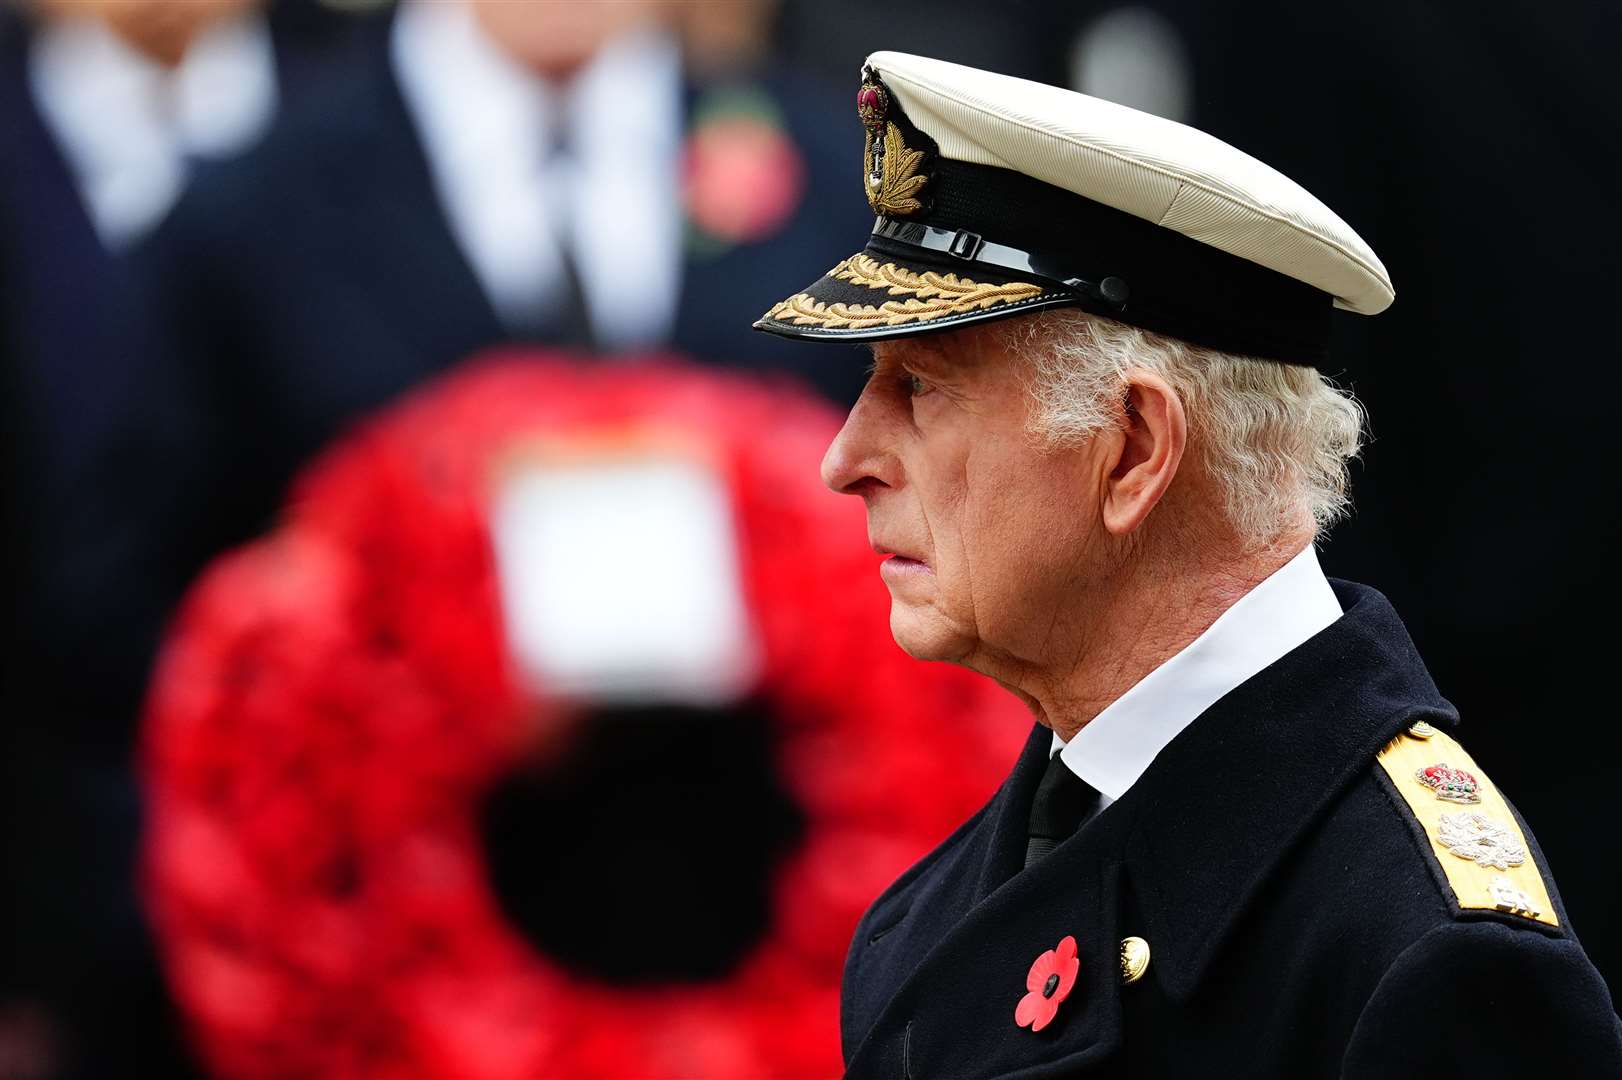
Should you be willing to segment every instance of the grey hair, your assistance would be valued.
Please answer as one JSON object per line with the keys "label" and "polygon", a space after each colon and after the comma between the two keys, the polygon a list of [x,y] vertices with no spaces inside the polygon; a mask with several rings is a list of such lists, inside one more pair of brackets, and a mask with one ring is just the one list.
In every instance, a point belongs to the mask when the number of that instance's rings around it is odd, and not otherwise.
{"label": "grey hair", "polygon": [[1247,544],[1260,548],[1273,544],[1308,515],[1321,531],[1349,513],[1348,466],[1361,448],[1367,413],[1355,397],[1313,368],[1231,355],[1068,308],[1004,322],[1002,329],[1010,350],[1029,356],[1028,382],[1033,401],[1031,433],[1051,447],[1072,445],[1122,421],[1120,402],[1128,371],[1148,369],[1164,378],[1182,398],[1190,426],[1190,448],[1201,455],[1207,471],[1221,487],[1225,517]]}

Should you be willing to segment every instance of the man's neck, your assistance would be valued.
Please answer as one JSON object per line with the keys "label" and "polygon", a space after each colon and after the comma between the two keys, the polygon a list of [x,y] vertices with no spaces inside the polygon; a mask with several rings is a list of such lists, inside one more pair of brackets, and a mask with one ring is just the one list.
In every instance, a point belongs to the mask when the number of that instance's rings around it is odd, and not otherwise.
{"label": "man's neck", "polygon": [[1074,636],[1061,653],[1038,663],[1006,663],[990,666],[986,673],[1022,699],[1037,720],[1068,741],[1097,715],[1148,675],[1199,638],[1224,612],[1286,564],[1313,540],[1310,532],[1245,557],[1190,562],[1187,550],[1165,559],[1142,553],[1112,577],[1108,591],[1088,599],[1084,630]]}

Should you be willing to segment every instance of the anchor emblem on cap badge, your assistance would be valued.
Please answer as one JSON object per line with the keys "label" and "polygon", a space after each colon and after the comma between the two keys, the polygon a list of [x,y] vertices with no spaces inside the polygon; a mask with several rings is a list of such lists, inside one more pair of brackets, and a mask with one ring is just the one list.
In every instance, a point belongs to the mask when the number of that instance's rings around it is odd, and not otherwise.
{"label": "anchor emblem on cap badge", "polygon": [[867,69],[857,96],[858,115],[865,132],[864,159],[865,194],[875,214],[887,216],[904,216],[921,210],[923,205],[917,195],[930,179],[920,171],[926,157],[925,151],[908,147],[901,129],[890,117],[890,97],[871,69]]}

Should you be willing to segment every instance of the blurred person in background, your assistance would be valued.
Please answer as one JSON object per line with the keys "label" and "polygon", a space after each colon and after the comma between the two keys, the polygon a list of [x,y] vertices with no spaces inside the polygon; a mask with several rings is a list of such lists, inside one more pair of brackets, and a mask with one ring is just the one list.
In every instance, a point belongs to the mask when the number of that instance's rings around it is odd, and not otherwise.
{"label": "blurred person in background", "polygon": [[103,247],[120,252],[152,229],[180,194],[192,159],[221,158],[243,149],[261,134],[277,108],[278,84],[274,45],[256,0],[35,0],[23,74],[33,106],[70,173],[73,187]]}
{"label": "blurred person in background", "polygon": [[138,820],[128,765],[129,743],[157,602],[115,523],[139,512],[121,497],[141,475],[126,470],[129,431],[163,426],[146,313],[135,289],[127,254],[158,226],[201,164],[242,152],[261,136],[282,104],[295,97],[306,64],[353,21],[304,0],[284,0],[267,9],[256,0],[34,0],[0,8],[0,369],[5,391],[6,441],[3,471],[8,610],[4,748],[7,808],[3,852],[7,920],[0,966],[0,1071],[7,1075],[108,1075],[114,1064],[136,1056],[171,1076],[185,1071],[134,902],[130,867]]}
{"label": "blurred person in background", "polygon": [[[287,111],[255,151],[199,180],[141,254],[176,361],[173,398],[186,404],[188,424],[170,459],[193,472],[165,475],[180,501],[155,549],[180,583],[211,554],[264,528],[293,470],[343,428],[406,389],[484,348],[511,341],[572,345],[605,353],[671,348],[704,361],[787,371],[809,379],[836,400],[853,400],[860,378],[783,343],[763,342],[730,317],[769,299],[768,283],[786,258],[837,259],[826,215],[854,223],[862,217],[831,194],[860,169],[837,137],[839,109],[820,88],[760,60],[761,34],[721,35],[689,5],[664,2],[522,4],[485,0],[409,0],[323,73],[305,108]],[[747,3],[736,9],[763,27],[771,7]],[[682,31],[700,64],[689,69]]]}
{"label": "blurred person in background", "polygon": [[[741,319],[765,301],[778,258],[836,258],[825,223],[852,211],[828,195],[859,170],[826,118],[842,114],[814,84],[773,68],[763,42],[771,5],[740,5],[751,31],[723,33],[682,4],[411,3],[375,21],[322,16],[309,6],[176,2],[179,14],[158,3],[42,7],[6,34],[3,180],[6,371],[20,386],[17,506],[29,571],[14,625],[27,628],[24,698],[39,727],[19,730],[17,802],[40,824],[19,832],[8,880],[18,883],[9,997],[53,1007],[15,1013],[26,1042],[55,1031],[64,1070],[135,1055],[174,1075],[183,1069],[130,886],[138,807],[127,769],[128,742],[158,626],[190,576],[213,554],[263,527],[293,471],[345,425],[482,347],[517,340],[621,350],[672,346],[710,361],[770,365],[820,379],[826,394],[851,399],[861,376],[796,349],[766,347]],[[59,103],[41,103],[34,57],[49,55]],[[701,60],[689,73],[682,42]]]}

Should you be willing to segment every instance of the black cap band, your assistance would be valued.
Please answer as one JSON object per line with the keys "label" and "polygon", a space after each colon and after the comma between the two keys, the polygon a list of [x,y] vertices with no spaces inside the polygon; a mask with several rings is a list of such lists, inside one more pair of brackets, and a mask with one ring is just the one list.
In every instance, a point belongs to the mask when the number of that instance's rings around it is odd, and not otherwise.
{"label": "black cap band", "polygon": [[1075,294],[1072,303],[1092,312],[1225,352],[1316,367],[1326,359],[1333,300],[1319,289],[1166,228],[1008,169],[936,158],[928,204],[906,220],[880,218],[867,249],[877,257],[935,267],[956,262],[967,272],[1028,275]]}
{"label": "black cap band", "polygon": [[988,265],[1026,277],[1043,278],[1055,285],[1091,298],[1118,313],[1126,308],[1130,291],[1128,284],[1118,277],[1107,276],[1095,282],[1069,273],[1054,256],[1032,252],[989,241],[969,230],[950,231],[918,223],[881,217],[876,220],[872,235],[962,259]]}

